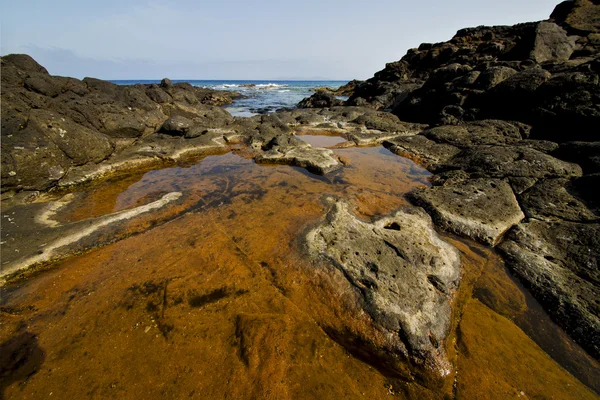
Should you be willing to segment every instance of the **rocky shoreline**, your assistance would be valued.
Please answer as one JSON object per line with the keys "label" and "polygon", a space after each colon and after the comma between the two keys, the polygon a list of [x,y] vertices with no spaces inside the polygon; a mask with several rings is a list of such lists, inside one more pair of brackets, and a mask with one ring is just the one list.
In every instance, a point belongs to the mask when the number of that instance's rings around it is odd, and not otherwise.
{"label": "rocky shoreline", "polygon": [[[160,85],[120,86],[88,77],[83,80],[53,76],[26,54],[2,56],[2,195],[4,204],[30,206],[42,193],[63,192],[142,168],[151,168],[206,154],[226,153],[233,145],[242,145],[256,163],[295,165],[322,176],[345,167],[346,162],[328,149],[314,147],[296,137],[299,132],[327,133],[345,137],[345,147],[382,145],[394,153],[414,160],[432,172],[431,185],[408,194],[412,206],[369,224],[354,217],[343,202],[332,203],[330,213],[303,238],[311,257],[333,264],[360,294],[361,306],[385,337],[373,352],[389,367],[427,382],[447,376],[452,367],[444,352],[451,326],[454,295],[461,280],[457,250],[439,238],[433,227],[497,248],[508,266],[557,323],[595,359],[600,358],[600,213],[595,187],[600,181],[600,143],[595,132],[600,124],[600,4],[591,0],[561,2],[549,20],[510,27],[483,27],[464,29],[448,42],[421,45],[364,82],[353,81],[342,91],[351,97],[344,102],[325,89],[302,101],[296,109],[248,118],[233,117],[219,106],[231,103],[237,94],[202,89],[164,79]],[[34,244],[23,254],[3,253],[3,276],[52,260],[56,254],[38,254]],[[142,214],[179,199],[175,192],[134,212]],[[116,233],[129,214],[96,221],[98,229],[109,224]],[[64,241],[77,233],[49,229],[50,235]],[[25,241],[28,233],[14,237]]]}

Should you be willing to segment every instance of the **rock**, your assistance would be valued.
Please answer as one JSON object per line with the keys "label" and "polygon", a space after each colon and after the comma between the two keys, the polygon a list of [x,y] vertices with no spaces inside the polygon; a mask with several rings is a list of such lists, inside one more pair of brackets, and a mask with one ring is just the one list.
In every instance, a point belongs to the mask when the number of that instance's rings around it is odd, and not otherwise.
{"label": "rock", "polygon": [[501,237],[509,228],[518,223],[525,217],[510,186],[506,182],[496,179],[471,179],[465,181],[428,188],[421,189],[410,194],[411,201],[417,205],[424,207],[431,215],[436,224],[444,229],[462,236],[468,237],[488,245],[496,245]]}
{"label": "rock", "polygon": [[440,144],[428,139],[423,135],[413,135],[415,136],[400,137],[384,141],[383,146],[396,154],[413,160],[430,168],[435,170],[437,165],[445,163],[461,151],[460,149],[454,146],[446,144]]}
{"label": "rock", "polygon": [[255,162],[262,164],[282,164],[298,166],[318,175],[323,175],[341,168],[342,164],[334,156],[334,152],[328,149],[314,148],[294,136],[280,135],[275,137],[261,147],[262,152],[255,156]]}
{"label": "rock", "polygon": [[575,49],[575,41],[571,38],[567,37],[566,31],[554,23],[543,21],[538,24],[536,30],[536,34],[534,43],[534,47],[530,56],[538,63],[542,63],[550,61],[567,61]]}
{"label": "rock", "polygon": [[160,104],[168,103],[172,101],[172,97],[166,92],[160,88],[156,87],[151,87],[147,89],[146,93],[149,98],[153,101]]}
{"label": "rock", "polygon": [[569,181],[565,179],[550,179],[540,181],[524,192],[520,196],[522,206],[528,218],[533,218],[547,222],[558,221],[587,222],[596,222],[600,221],[600,217],[594,214],[580,201],[571,195],[565,187]]}
{"label": "rock", "polygon": [[352,80],[346,84],[341,86],[333,92],[337,96],[352,96],[356,88],[357,87],[361,85],[365,81],[356,80]]}
{"label": "rock", "polygon": [[413,134],[416,133],[415,129],[415,124],[408,124],[400,121],[398,117],[392,114],[384,112],[368,112],[351,121],[353,123],[363,125],[367,128],[384,132],[409,133]]}
{"label": "rock", "polygon": [[55,185],[58,180],[64,176],[70,165],[70,161],[55,143],[35,129],[29,127],[20,131],[9,140],[2,138],[1,166],[2,186],[2,192],[10,189],[23,190],[46,190]]}
{"label": "rock", "polygon": [[302,108],[322,108],[343,105],[343,101],[336,98],[333,94],[326,92],[321,91],[317,92],[308,98],[303,99],[302,101],[298,103],[297,107]]}
{"label": "rock", "polygon": [[432,374],[438,378],[446,376],[451,370],[444,348],[444,343],[450,328],[451,307],[450,300],[457,287],[460,276],[460,260],[457,250],[440,239],[433,228],[430,218],[420,209],[408,208],[371,223],[362,222],[350,213],[345,203],[338,202],[333,207],[323,222],[307,234],[306,239],[309,252],[315,257],[323,257],[339,269],[360,294],[363,308],[372,317],[378,328],[385,332],[390,344],[384,362],[394,364],[409,359],[417,375]]}
{"label": "rock", "polygon": [[573,34],[584,35],[594,32],[596,33],[600,32],[600,8],[595,0],[576,0],[574,1],[564,1],[557,6],[550,17],[553,21],[562,26],[568,31]]}
{"label": "rock", "polygon": [[[89,163],[98,163],[110,156],[116,150],[121,153],[137,139],[151,135],[159,130],[170,116],[180,116],[191,119],[198,129],[193,132],[189,129],[181,134],[190,137],[201,136],[209,129],[219,129],[223,132],[232,131],[233,118],[227,111],[211,105],[229,103],[236,94],[194,87],[185,83],[173,84],[166,79],[160,85],[118,85],[94,78],[76,79],[49,75],[46,70],[27,55],[10,55],[1,57],[2,71],[2,132],[3,155],[2,160],[2,190],[46,190],[63,178],[69,169]],[[39,166],[39,177],[34,177],[36,162]]]}
{"label": "rock", "polygon": [[530,127],[521,123],[496,120],[483,120],[472,122],[458,126],[441,126],[432,128],[424,131],[423,135],[436,142],[449,144],[461,148],[466,148],[478,145],[494,145],[515,144],[521,142],[522,138],[529,136]]}
{"label": "rock", "polygon": [[480,74],[479,74],[477,79],[474,83],[477,88],[484,90],[488,90],[502,82],[517,73],[517,71],[511,68],[503,66],[495,66],[487,69]]}
{"label": "rock", "polygon": [[164,89],[171,89],[173,86],[173,84],[171,80],[167,78],[163,78],[161,81],[159,86]]}
{"label": "rock", "polygon": [[539,139],[546,139],[561,142],[578,140],[583,141],[599,141],[597,131],[588,127],[600,125],[600,85],[598,75],[600,68],[600,62],[596,61],[596,65],[591,61],[581,65],[582,68],[594,68],[597,72],[593,74],[580,72],[559,73],[540,86],[532,100],[533,108],[531,103],[528,108],[529,118],[536,125],[532,136]]}
{"label": "rock", "polygon": [[600,256],[600,224],[564,222],[545,222],[533,220],[527,223],[522,223],[508,233],[507,240],[499,246],[508,266],[531,291],[558,324],[564,329],[595,358],[600,358],[600,306],[598,302],[600,295],[600,269],[598,263]]}
{"label": "rock", "polygon": [[97,163],[107,158],[113,151],[113,145],[108,137],[99,132],[97,132],[75,123],[69,119],[45,110],[32,110],[29,115],[29,121],[28,125],[47,137],[59,147],[72,162],[75,165],[81,165],[92,162]]}
{"label": "rock", "polygon": [[48,71],[42,66],[36,62],[33,58],[28,55],[24,54],[9,54],[2,57],[2,61],[15,67],[20,70],[30,73],[37,73],[48,74]]}
{"label": "rock", "polygon": [[182,136],[189,132],[194,122],[189,119],[179,115],[175,115],[177,116],[173,116],[164,122],[161,128],[161,132],[176,136]]}
{"label": "rock", "polygon": [[580,165],[585,173],[596,173],[600,172],[600,141],[595,142],[568,142],[562,143],[558,149],[552,154],[559,158],[567,161],[576,163]]}
{"label": "rock", "polygon": [[444,168],[449,169],[461,169],[471,173],[476,173],[483,176],[499,178],[513,177],[548,178],[581,176],[581,169],[578,165],[565,162],[533,149],[521,146],[497,146],[483,145],[468,148],[462,151],[445,163]]}
{"label": "rock", "polygon": [[488,118],[493,118],[523,121],[531,120],[531,113],[532,105],[537,103],[536,93],[537,89],[551,77],[550,73],[540,68],[532,68],[513,75],[501,82],[485,93],[481,100],[482,114]]}

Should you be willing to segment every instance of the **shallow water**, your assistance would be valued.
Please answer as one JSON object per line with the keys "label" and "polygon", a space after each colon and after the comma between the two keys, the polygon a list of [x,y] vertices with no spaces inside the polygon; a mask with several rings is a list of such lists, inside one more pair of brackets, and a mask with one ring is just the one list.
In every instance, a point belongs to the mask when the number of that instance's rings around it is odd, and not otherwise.
{"label": "shallow water", "polygon": [[508,274],[499,257],[490,249],[446,235],[462,253],[463,279],[455,301],[455,328],[448,341],[449,354],[458,371],[443,388],[428,388],[390,376],[369,360],[355,358],[356,349],[335,340],[346,331],[376,336],[368,317],[358,306],[356,293],[338,270],[322,263],[309,263],[302,248],[301,234],[324,215],[328,207],[327,197],[347,200],[360,218],[373,219],[407,204],[402,195],[416,187],[427,185],[429,173],[409,160],[396,156],[381,147],[334,149],[347,165],[340,171],[320,178],[296,167],[255,165],[241,149],[184,165],[150,171],[100,185],[78,194],[72,204],[60,210],[56,219],[65,222],[82,220],[148,203],[171,191],[183,192],[183,199],[170,221],[120,241],[61,262],[52,269],[4,290],[0,331],[2,371],[0,386],[7,398],[189,398],[386,398],[394,394],[401,398],[557,398],[597,398],[592,392],[557,363],[556,359],[588,385],[599,385],[598,365],[554,325],[527,292]]}

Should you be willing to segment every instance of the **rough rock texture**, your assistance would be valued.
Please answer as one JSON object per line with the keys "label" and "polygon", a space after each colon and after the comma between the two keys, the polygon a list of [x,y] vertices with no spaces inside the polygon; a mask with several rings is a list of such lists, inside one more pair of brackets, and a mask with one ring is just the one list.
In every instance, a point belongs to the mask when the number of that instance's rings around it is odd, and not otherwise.
{"label": "rough rock texture", "polygon": [[451,308],[450,303],[452,295],[457,287],[460,274],[460,264],[458,251],[438,237],[427,214],[417,208],[409,208],[370,224],[360,221],[349,212],[346,203],[337,202],[322,223],[307,234],[308,250],[315,256],[323,256],[344,273],[349,282],[361,293],[364,308],[382,330],[386,331],[395,354],[389,354],[389,358],[400,357],[439,376],[444,376],[450,372],[450,367],[444,351],[444,343],[450,327]]}
{"label": "rough rock texture", "polygon": [[341,168],[342,164],[337,160],[332,151],[328,149],[314,148],[305,142],[293,136],[280,135],[273,138],[261,148],[262,152],[255,157],[256,163],[269,164],[283,164],[292,165],[304,168],[311,172],[322,175]]}
{"label": "rough rock texture", "polygon": [[462,29],[448,42],[432,44],[425,43],[410,51],[400,60],[388,64],[371,78],[356,87],[347,104],[390,109],[403,120],[436,125],[453,124],[487,118],[514,120],[533,125],[536,136],[555,141],[576,140],[595,140],[596,135],[586,127],[599,125],[600,111],[599,65],[600,41],[600,4],[588,0],[561,3],[552,16],[552,20],[507,26],[478,27]]}
{"label": "rough rock texture", "polygon": [[506,231],[525,217],[509,184],[501,180],[491,179],[473,179],[458,183],[449,183],[445,185],[422,189],[411,194],[413,201],[430,212],[436,224],[447,230],[476,240],[491,245],[495,245]]}
{"label": "rough rock texture", "polygon": [[382,144],[394,153],[413,160],[426,166],[431,169],[435,169],[435,166],[446,162],[461,151],[460,149],[452,145],[439,143],[428,139],[425,135],[414,135],[412,136],[396,138],[392,140],[387,140]]}
{"label": "rough rock texture", "polygon": [[159,85],[144,85],[122,86],[91,78],[81,80],[51,75],[28,55],[4,55],[1,60],[2,76],[1,122],[2,126],[2,161],[1,166],[2,190],[45,190],[54,186],[71,168],[87,164],[98,164],[123,148],[122,143],[133,143],[136,139],[154,134],[168,118],[191,118],[193,122],[210,128],[226,126],[234,120],[227,112],[215,106],[230,103],[236,94],[218,92],[181,83],[173,84],[166,79]]}
{"label": "rough rock texture", "polygon": [[298,103],[297,107],[302,108],[317,108],[338,106],[343,105],[343,101],[336,98],[334,94],[323,91],[319,91],[314,94],[308,98],[304,99]]}
{"label": "rough rock texture", "polygon": [[485,176],[502,178],[513,177],[548,178],[559,177],[573,177],[582,176],[581,168],[576,164],[564,162],[532,148],[521,146],[495,146],[484,145],[467,148],[458,154],[446,163],[447,169],[460,169]]}
{"label": "rough rock texture", "polygon": [[600,357],[600,280],[600,269],[598,263],[600,252],[600,225],[565,222],[545,222],[533,220],[519,225],[508,233],[507,240],[500,245],[500,249],[504,253],[507,264],[530,289],[558,323],[594,357]]}

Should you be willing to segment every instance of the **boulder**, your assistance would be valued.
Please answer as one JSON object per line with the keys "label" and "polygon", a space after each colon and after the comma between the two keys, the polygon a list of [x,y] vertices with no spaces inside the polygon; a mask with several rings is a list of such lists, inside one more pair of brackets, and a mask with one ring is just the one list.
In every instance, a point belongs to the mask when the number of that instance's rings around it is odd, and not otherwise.
{"label": "boulder", "polygon": [[449,144],[461,148],[466,148],[478,145],[495,145],[516,144],[529,135],[530,127],[522,123],[496,120],[480,120],[457,126],[441,126],[432,128],[424,131],[423,135],[436,142]]}
{"label": "boulder", "polygon": [[553,21],[562,26],[571,34],[585,35],[591,33],[600,33],[600,9],[597,0],[569,0],[558,4],[550,17]]}
{"label": "boulder", "polygon": [[533,48],[530,57],[538,63],[542,63],[550,61],[557,62],[563,62],[568,60],[575,50],[575,39],[568,37],[566,31],[554,23],[543,21],[538,24],[536,30]]}
{"label": "boulder", "polygon": [[323,108],[343,105],[343,101],[336,98],[333,94],[326,92],[320,91],[307,98],[304,99],[298,103],[297,107],[302,108]]}
{"label": "boulder", "polygon": [[388,348],[376,353],[383,364],[399,367],[403,361],[408,361],[416,376],[431,375],[439,379],[450,373],[451,367],[446,355],[444,344],[450,329],[451,313],[451,299],[457,288],[460,276],[460,258],[456,249],[438,237],[427,214],[418,208],[408,208],[371,223],[363,222],[350,213],[346,204],[338,201],[332,208],[323,222],[308,233],[306,237],[307,246],[313,257],[322,257],[341,272],[360,295],[362,308],[371,316],[378,329],[386,333]]}
{"label": "boulder", "polygon": [[470,179],[465,181],[453,182],[448,182],[441,186],[420,189],[409,194],[411,201],[427,210],[437,225],[449,231],[489,245],[494,245],[498,243],[501,237],[509,228],[518,223],[525,217],[509,184],[501,180],[495,179]]}

